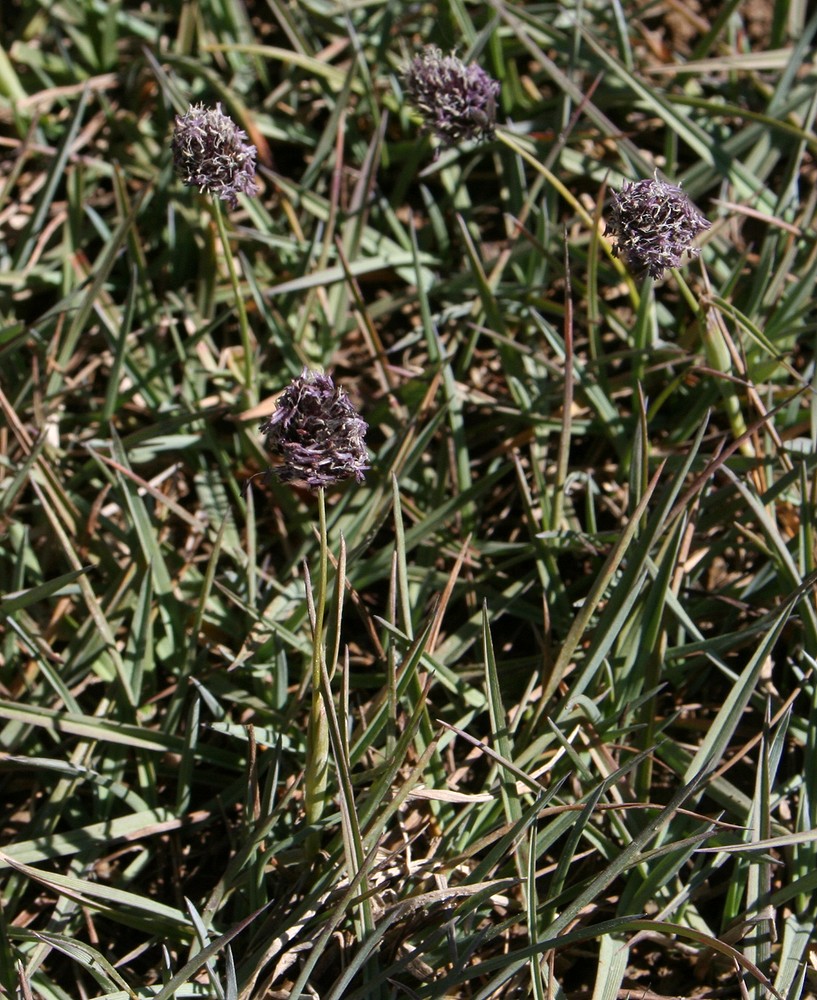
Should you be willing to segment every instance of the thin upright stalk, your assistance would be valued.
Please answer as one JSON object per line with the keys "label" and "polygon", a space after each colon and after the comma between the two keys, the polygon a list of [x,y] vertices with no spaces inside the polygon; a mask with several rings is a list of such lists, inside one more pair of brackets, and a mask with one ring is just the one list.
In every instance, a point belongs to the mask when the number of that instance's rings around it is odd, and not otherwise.
{"label": "thin upright stalk", "polygon": [[[323,633],[328,582],[328,545],[326,519],[325,492],[322,487],[317,490],[320,542],[319,569],[317,583],[317,593],[314,608],[311,675],[312,685],[312,698],[307,737],[307,749],[305,775],[305,808],[307,825],[312,826],[319,821],[324,811],[328,781],[329,743],[329,729],[322,688],[325,652]],[[319,841],[316,831],[312,831],[307,844],[307,851],[311,856],[317,852]]]}
{"label": "thin upright stalk", "polygon": [[252,347],[247,313],[232,252],[222,209],[218,198],[213,198],[214,213],[224,254],[227,264],[234,293],[238,314],[239,326],[243,355],[244,386],[251,402],[255,402],[254,383],[254,357]]}

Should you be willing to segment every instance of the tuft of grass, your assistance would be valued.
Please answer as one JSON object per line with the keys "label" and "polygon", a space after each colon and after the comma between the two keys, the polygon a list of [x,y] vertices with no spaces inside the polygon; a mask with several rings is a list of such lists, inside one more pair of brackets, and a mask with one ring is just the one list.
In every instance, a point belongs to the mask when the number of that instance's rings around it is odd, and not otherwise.
{"label": "tuft of grass", "polygon": [[[184,7],[13,0],[0,9],[0,800],[0,994],[40,998],[462,998],[710,995],[795,1000],[813,995],[817,829],[816,601],[817,405],[813,388],[817,270],[814,15],[798,0],[685,9],[632,3],[429,3],[205,0]],[[320,517],[314,495],[271,478],[258,427],[304,365],[332,370],[370,425],[367,481],[328,491]],[[684,190],[711,222],[699,259],[655,282],[639,280],[614,255],[604,227],[611,191],[656,172]],[[496,139],[437,150],[403,100],[403,68],[427,44],[477,62],[501,84]],[[261,195],[224,214],[173,177],[169,140],[175,114],[192,102],[219,102],[257,146]],[[307,801],[316,704],[322,704],[320,809]],[[326,615],[311,606],[315,578]]]}

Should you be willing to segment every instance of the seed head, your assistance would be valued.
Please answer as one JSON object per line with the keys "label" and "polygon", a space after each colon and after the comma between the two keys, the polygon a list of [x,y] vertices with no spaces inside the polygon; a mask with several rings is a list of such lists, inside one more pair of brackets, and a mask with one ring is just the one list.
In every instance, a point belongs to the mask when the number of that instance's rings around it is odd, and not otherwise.
{"label": "seed head", "polygon": [[623,257],[634,271],[641,273],[647,272],[654,278],[660,278],[667,268],[680,266],[684,250],[692,257],[699,256],[700,249],[691,245],[693,239],[711,225],[680,188],[654,178],[631,183],[625,182],[621,191],[613,196],[607,231],[616,241],[613,251],[615,255]]}
{"label": "seed head", "polygon": [[200,191],[210,193],[227,202],[232,210],[238,206],[237,193],[242,192],[252,197],[260,190],[255,181],[256,147],[247,142],[247,134],[222,112],[220,103],[213,109],[205,109],[204,105],[191,105],[184,115],[176,117],[172,145],[175,170],[186,186],[198,187]]}
{"label": "seed head", "polygon": [[408,100],[423,117],[425,131],[434,134],[446,145],[454,145],[466,139],[493,139],[496,120],[496,102],[501,86],[475,63],[465,64],[454,55],[444,56],[438,48],[429,46],[412,60],[406,71],[404,81]]}
{"label": "seed head", "polygon": [[273,470],[283,482],[302,482],[312,489],[328,486],[352,477],[361,483],[368,466],[365,444],[366,423],[357,412],[343,389],[336,386],[330,376],[305,368],[300,376],[292,381],[278,399],[276,410],[260,427],[270,451],[281,456],[284,462]]}

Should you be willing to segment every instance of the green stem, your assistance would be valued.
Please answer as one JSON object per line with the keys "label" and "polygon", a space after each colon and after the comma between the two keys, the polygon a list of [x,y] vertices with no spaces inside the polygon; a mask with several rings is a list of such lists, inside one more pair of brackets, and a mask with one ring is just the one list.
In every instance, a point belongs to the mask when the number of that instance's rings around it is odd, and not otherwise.
{"label": "green stem", "polygon": [[[325,808],[328,779],[329,749],[329,729],[322,687],[325,653],[323,635],[328,577],[328,547],[324,488],[318,488],[318,501],[320,541],[320,557],[315,608],[312,650],[312,699],[307,736],[307,755],[305,773],[305,808],[307,825],[313,826],[320,820]],[[307,855],[314,857],[319,847],[318,831],[312,831],[307,840]]]}
{"label": "green stem", "polygon": [[230,247],[229,238],[219,198],[213,198],[214,213],[236,301],[243,354],[244,368],[244,387],[252,403],[256,402],[254,392],[254,373],[253,356],[247,312],[236,269],[233,255]]}
{"label": "green stem", "polygon": [[326,597],[328,586],[328,546],[325,497],[324,487],[319,487],[317,496],[318,504],[320,543],[318,586],[317,599],[315,609],[315,633],[313,639],[312,679],[313,693],[321,691],[322,671],[322,666],[324,654],[323,640],[323,626],[325,614]]}

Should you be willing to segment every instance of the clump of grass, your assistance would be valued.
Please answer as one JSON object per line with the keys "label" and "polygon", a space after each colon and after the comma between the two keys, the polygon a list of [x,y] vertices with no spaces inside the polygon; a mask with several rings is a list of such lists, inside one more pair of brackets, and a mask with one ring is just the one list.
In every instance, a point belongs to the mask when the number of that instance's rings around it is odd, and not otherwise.
{"label": "clump of grass", "polygon": [[[2,360],[0,699],[3,822],[0,954],[4,990],[37,997],[478,997],[652,994],[806,997],[814,922],[814,524],[813,309],[815,286],[812,34],[801,5],[778,3],[769,22],[741,5],[691,18],[637,5],[564,6],[545,19],[534,5],[241,4],[207,0],[177,17],[129,2],[105,9],[75,0],[58,17],[36,0],[0,11],[8,43],[1,58],[0,345]],[[313,492],[270,475],[260,422],[274,420],[276,396],[306,368],[331,370],[369,424],[366,480],[319,494],[317,532]],[[616,255],[614,196],[657,175],[678,184],[710,224],[696,258],[646,281]],[[256,152],[258,193],[223,214],[217,196],[186,192],[174,177],[170,140],[177,111],[221,105]],[[475,131],[432,151],[404,97],[406,68],[429,47],[491,86],[466,108]]]}

